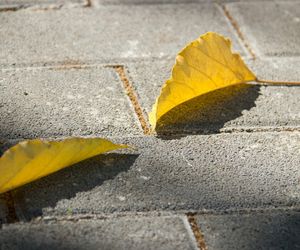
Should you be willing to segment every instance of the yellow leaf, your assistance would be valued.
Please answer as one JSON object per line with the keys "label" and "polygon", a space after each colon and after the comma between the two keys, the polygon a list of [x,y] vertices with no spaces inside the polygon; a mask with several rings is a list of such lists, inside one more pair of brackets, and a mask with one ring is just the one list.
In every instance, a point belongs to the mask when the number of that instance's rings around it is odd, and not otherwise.
{"label": "yellow leaf", "polygon": [[107,140],[99,138],[71,138],[58,141],[48,141],[40,139],[29,140],[21,142],[7,150],[0,159],[0,193],[2,193],[20,186],[50,174],[86,159],[109,151],[128,147],[127,145],[115,144]]}
{"label": "yellow leaf", "polygon": [[155,103],[149,116],[149,120],[154,130],[160,118],[172,109],[181,104],[201,95],[223,88],[256,80],[256,76],[249,70],[239,55],[231,51],[231,40],[213,32],[208,32],[189,44],[177,55],[175,65],[173,66],[171,78],[163,85],[161,92]]}

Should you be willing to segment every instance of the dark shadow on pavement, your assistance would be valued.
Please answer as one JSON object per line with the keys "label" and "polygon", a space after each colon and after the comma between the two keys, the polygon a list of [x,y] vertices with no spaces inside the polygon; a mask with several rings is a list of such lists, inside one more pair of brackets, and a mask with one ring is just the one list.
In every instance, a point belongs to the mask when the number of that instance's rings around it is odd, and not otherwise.
{"label": "dark shadow on pavement", "polygon": [[13,191],[13,195],[15,202],[18,217],[22,220],[29,220],[42,215],[44,209],[54,208],[59,201],[66,199],[70,199],[74,197],[79,193],[88,191],[100,185],[107,180],[115,178],[119,173],[128,171],[138,156],[138,154],[123,154],[111,153],[109,154],[100,155],[86,160],[41,179],[28,184]]}
{"label": "dark shadow on pavement", "polygon": [[198,222],[204,234],[208,249],[222,249],[227,250],[231,249],[236,250],[268,249],[277,250],[284,249],[289,250],[300,249],[300,212],[291,210],[282,210],[280,211],[260,211],[243,214],[235,213],[236,214],[206,215],[200,216]]}
{"label": "dark shadow on pavement", "polygon": [[[261,215],[265,219],[261,219],[261,221],[258,225],[258,228],[254,231],[260,231],[254,239],[255,244],[248,241],[248,243],[254,245],[257,250],[262,246],[265,246],[265,249],[300,249],[300,212],[287,211],[281,213],[279,212],[275,214],[267,216]],[[255,225],[254,221],[258,219],[252,217],[252,223]]]}
{"label": "dark shadow on pavement", "polygon": [[242,116],[242,111],[249,110],[255,106],[255,101],[260,94],[260,85],[241,84],[214,91],[195,98],[176,107],[170,111],[159,120],[156,130],[159,138],[168,139],[168,137],[182,137],[182,135],[195,134],[211,134],[220,132],[226,122],[230,121]]}

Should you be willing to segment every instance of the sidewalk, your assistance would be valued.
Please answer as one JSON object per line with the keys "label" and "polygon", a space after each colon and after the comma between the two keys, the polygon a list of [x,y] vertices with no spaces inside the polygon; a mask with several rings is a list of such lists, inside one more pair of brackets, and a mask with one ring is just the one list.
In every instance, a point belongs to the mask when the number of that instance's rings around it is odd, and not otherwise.
{"label": "sidewalk", "polygon": [[[22,139],[35,138],[57,138],[71,136],[96,136],[108,138],[115,142],[133,144],[138,150],[103,155],[93,158],[0,196],[0,249],[241,249],[300,249],[300,86],[251,86],[218,93],[209,97],[220,100],[219,104],[197,112],[185,110],[185,122],[179,117],[156,136],[144,134],[149,128],[148,115],[164,81],[168,79],[175,56],[186,43],[209,31],[216,31],[232,39],[234,50],[239,52],[258,77],[271,80],[300,81],[300,1],[288,1],[244,1],[115,0],[0,0],[0,152]],[[131,94],[137,97],[138,104],[132,104]],[[143,111],[142,116],[136,113],[137,107]],[[125,88],[129,84],[133,90]]]}

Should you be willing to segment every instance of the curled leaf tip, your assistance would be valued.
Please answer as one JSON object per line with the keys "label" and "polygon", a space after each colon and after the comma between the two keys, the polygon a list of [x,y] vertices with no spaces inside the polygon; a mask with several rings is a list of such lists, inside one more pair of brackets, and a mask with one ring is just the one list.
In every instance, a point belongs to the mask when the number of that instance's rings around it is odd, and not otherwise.
{"label": "curled leaf tip", "polygon": [[60,140],[54,140],[50,141],[42,139],[36,139],[23,141],[12,147],[5,152],[0,159],[0,194],[43,177],[86,159],[104,153],[117,149],[128,148],[128,145],[120,144],[115,144],[108,140],[100,138],[82,138],[77,137]]}

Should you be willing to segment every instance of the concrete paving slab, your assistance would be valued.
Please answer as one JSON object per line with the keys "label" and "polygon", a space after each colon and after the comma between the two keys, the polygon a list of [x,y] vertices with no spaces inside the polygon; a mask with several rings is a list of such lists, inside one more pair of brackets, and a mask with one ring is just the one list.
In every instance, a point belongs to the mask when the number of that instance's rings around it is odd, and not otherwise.
{"label": "concrete paving slab", "polygon": [[[141,5],[152,4],[165,4],[184,3],[190,3],[209,2],[221,3],[228,2],[239,2],[250,1],[248,0],[93,0],[98,4],[126,4],[130,5],[137,4]],[[258,2],[265,1],[275,1],[273,0],[251,0],[252,2],[254,1]],[[290,0],[293,1],[298,1],[296,0]]]}
{"label": "concrete paving slab", "polygon": [[100,249],[106,250],[123,249],[134,249],[138,250],[143,249],[173,249],[197,249],[194,241],[184,219],[180,217],[121,217],[99,220],[95,219],[72,221],[53,221],[49,220],[36,223],[22,223],[10,225],[4,225],[2,230],[0,230],[0,248],[3,249],[62,249]]}
{"label": "concrete paving slab", "polygon": [[226,6],[233,18],[237,21],[239,26],[247,41],[257,55],[262,57],[267,56],[300,56],[300,1],[291,1],[262,2],[258,3],[248,1],[250,2],[235,3],[231,3]]}
{"label": "concrete paving slab", "polygon": [[[299,127],[300,123],[300,88],[297,86],[255,86],[236,87],[232,87],[199,97],[180,106],[172,111],[161,120],[164,125],[156,127],[159,133],[209,133],[222,131],[241,130],[277,129],[283,127]],[[162,61],[154,60],[149,62],[132,63],[127,66],[129,78],[138,96],[141,105],[147,118],[157,97],[158,97],[162,86],[166,80],[170,77],[173,63],[173,60]],[[290,81],[300,81],[300,77],[297,70],[300,66],[300,60],[294,60],[284,59],[280,60],[274,59],[264,60],[246,61],[250,68],[262,79]]]}
{"label": "concrete paving slab", "polygon": [[140,5],[157,4],[162,4],[187,3],[192,3],[207,2],[209,1],[203,0],[96,0],[94,1],[96,4],[113,5],[119,4],[130,5]]}
{"label": "concrete paving slab", "polygon": [[245,214],[223,215],[208,215],[198,216],[197,222],[201,229],[208,249],[221,250],[234,249],[238,250],[263,249],[300,249],[300,211],[280,211],[276,212],[268,211]]}
{"label": "concrete paving slab", "polygon": [[0,72],[0,105],[1,121],[0,138],[22,138],[51,137],[83,135],[100,136],[131,134],[142,134],[141,130],[134,112],[122,86],[122,84],[116,73],[113,69],[98,67],[75,69],[69,69],[63,68],[47,69],[13,70]]}
{"label": "concrete paving slab", "polygon": [[64,6],[75,6],[77,5],[82,6],[86,5],[86,1],[84,0],[0,0],[0,10],[3,9],[14,9],[32,7],[52,8]]}
{"label": "concrete paving slab", "polygon": [[14,191],[15,202],[18,216],[25,220],[41,215],[75,213],[107,213],[127,211],[142,211],[165,210],[172,211],[209,210],[218,211],[251,208],[282,207],[300,204],[300,191],[299,186],[300,166],[300,132],[279,132],[277,133],[241,133],[189,136],[171,140],[151,137],[133,138],[114,138],[115,142],[127,143],[136,147],[139,151],[99,156],[25,186]]}
{"label": "concrete paving slab", "polygon": [[252,71],[256,74],[259,79],[265,79],[277,81],[300,81],[300,76],[298,72],[298,68],[300,67],[300,58],[296,57],[286,57],[288,58],[280,57],[270,57],[268,58],[252,60],[246,60],[247,65],[249,66]]}
{"label": "concrete paving slab", "polygon": [[76,9],[78,8],[39,12],[35,11],[3,12],[0,16],[0,44],[1,48],[0,59],[0,65],[6,65],[39,64],[43,65],[49,63],[61,62],[67,60],[83,61],[113,62],[119,63],[123,60],[154,57],[158,58],[170,56],[174,57],[180,49],[184,47],[186,43],[195,39],[200,35],[208,31],[214,31],[219,32],[233,39],[236,49],[243,52],[230,26],[220,10],[214,4],[204,3],[202,4],[184,4],[148,5],[146,9],[144,6],[128,6],[124,5],[116,6],[103,6],[98,9],[88,8]]}

